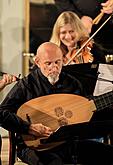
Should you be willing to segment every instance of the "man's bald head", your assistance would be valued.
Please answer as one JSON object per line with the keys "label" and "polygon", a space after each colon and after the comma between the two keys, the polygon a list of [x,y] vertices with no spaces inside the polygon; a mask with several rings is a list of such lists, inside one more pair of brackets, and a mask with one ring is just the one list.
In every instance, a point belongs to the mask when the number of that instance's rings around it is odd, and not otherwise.
{"label": "man's bald head", "polygon": [[60,72],[61,72],[62,67],[63,63],[63,55],[61,49],[55,44],[50,42],[46,42],[42,44],[41,44],[37,50],[37,54],[35,59],[35,63],[40,69],[42,73],[45,77],[47,77],[51,84],[54,84],[57,80],[58,82]]}
{"label": "man's bald head", "polygon": [[55,44],[50,42],[46,42],[42,44],[38,47],[37,51],[36,58],[41,58],[42,55],[43,57],[45,53],[51,54],[51,56],[55,56],[53,55],[57,53],[58,54],[60,55],[58,56],[63,56],[62,53],[61,49]]}

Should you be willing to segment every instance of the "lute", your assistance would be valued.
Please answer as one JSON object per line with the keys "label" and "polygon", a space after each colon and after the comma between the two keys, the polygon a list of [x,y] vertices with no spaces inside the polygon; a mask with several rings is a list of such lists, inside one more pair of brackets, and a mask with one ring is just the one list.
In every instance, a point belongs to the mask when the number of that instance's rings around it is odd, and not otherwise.
{"label": "lute", "polygon": [[[60,127],[66,125],[80,123],[91,121],[90,120],[95,110],[99,111],[103,109],[112,105],[113,103],[113,91],[112,91],[99,96],[94,97],[90,100],[84,97],[78,95],[70,94],[53,94],[39,97],[31,100],[25,103],[18,109],[17,114],[19,117],[26,121],[28,121],[28,117],[32,123],[41,123],[47,126],[52,128],[53,132],[54,131]],[[36,147],[40,145],[41,144],[39,138],[36,139],[30,135],[23,135],[23,138],[27,146],[31,146]]]}

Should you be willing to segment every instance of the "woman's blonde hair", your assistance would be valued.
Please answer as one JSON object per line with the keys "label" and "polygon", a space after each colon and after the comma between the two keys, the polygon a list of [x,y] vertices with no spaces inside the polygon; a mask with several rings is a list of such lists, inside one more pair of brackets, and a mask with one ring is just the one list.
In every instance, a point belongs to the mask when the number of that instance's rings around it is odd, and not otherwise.
{"label": "woman's blonde hair", "polygon": [[57,19],[54,25],[51,37],[50,42],[52,42],[58,45],[59,46],[61,46],[61,42],[59,36],[61,26],[62,27],[67,24],[71,24],[76,31],[78,35],[78,40],[82,40],[82,38],[84,38],[89,37],[89,36],[83,24],[80,19],[74,12],[70,11],[64,11],[66,12],[62,12]]}

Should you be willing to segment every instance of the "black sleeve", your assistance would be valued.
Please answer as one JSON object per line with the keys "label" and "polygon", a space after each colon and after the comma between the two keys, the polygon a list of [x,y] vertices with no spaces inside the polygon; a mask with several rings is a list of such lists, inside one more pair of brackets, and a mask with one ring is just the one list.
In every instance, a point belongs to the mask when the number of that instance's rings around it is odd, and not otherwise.
{"label": "black sleeve", "polygon": [[91,48],[91,52],[93,55],[94,59],[93,63],[106,63],[106,57],[105,59],[106,52],[105,52],[103,47],[97,43],[94,43],[92,50]]}
{"label": "black sleeve", "polygon": [[19,133],[28,133],[29,125],[29,123],[25,121],[23,121],[20,117],[19,118],[16,114],[19,107],[24,103],[25,97],[25,96],[22,86],[21,87],[22,82],[20,82],[18,83],[14,86],[6,97],[3,101],[0,106],[0,126],[4,128],[9,131],[13,131]]}
{"label": "black sleeve", "polygon": [[60,13],[64,11],[68,11],[66,10],[70,11],[68,10],[75,12],[80,18],[85,15],[86,15],[92,18],[93,20],[100,12],[101,7],[102,9],[101,5],[101,1],[99,2],[98,0],[98,2],[95,0],[55,0],[55,3],[57,8],[59,12]]}
{"label": "black sleeve", "polygon": [[64,11],[72,11],[75,12],[80,18],[82,15],[82,14],[76,7],[75,3],[71,0],[54,0],[59,13],[62,13]]}

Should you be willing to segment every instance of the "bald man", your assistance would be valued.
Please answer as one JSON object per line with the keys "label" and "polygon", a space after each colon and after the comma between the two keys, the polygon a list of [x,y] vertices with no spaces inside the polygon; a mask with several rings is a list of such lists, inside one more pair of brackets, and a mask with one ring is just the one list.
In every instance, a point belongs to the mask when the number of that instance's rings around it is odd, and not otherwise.
{"label": "bald man", "polygon": [[[2,127],[8,130],[15,131],[13,132],[19,133],[17,140],[17,154],[20,159],[24,162],[30,165],[63,165],[66,163],[70,164],[75,163],[77,157],[78,163],[91,164],[98,165],[103,164],[110,165],[113,163],[112,159],[113,155],[113,147],[111,146],[90,140],[77,141],[77,145],[74,145],[73,140],[69,140],[60,145],[49,150],[39,152],[38,150],[28,147],[24,142],[20,135],[23,134],[30,134],[36,137],[41,137],[41,138],[50,136],[53,133],[51,128],[46,126],[41,123],[42,121],[35,124],[23,120],[16,115],[17,111],[21,105],[30,100],[38,97],[53,94],[63,93],[72,94],[83,95],[83,90],[81,84],[76,78],[66,73],[62,72],[62,65],[63,61],[62,56],[62,52],[58,46],[50,42],[46,42],[39,46],[35,59],[36,66],[30,74],[17,82],[17,83],[5,98],[0,107],[0,122]],[[75,133],[80,131],[76,128]],[[57,98],[56,103],[57,105]],[[31,110],[32,112],[32,107]],[[78,146],[76,147],[73,146]]]}

